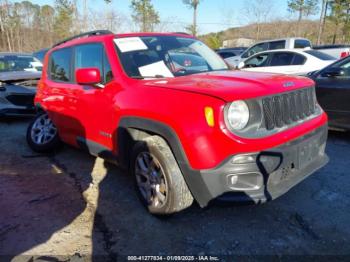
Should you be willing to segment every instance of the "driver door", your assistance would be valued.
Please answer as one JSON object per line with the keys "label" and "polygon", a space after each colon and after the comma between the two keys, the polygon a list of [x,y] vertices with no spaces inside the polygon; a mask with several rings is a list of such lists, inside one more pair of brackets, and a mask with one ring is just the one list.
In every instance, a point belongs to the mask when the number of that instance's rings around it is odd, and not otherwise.
{"label": "driver door", "polygon": [[89,43],[76,46],[74,51],[75,71],[80,68],[98,68],[101,74],[101,86],[82,85],[76,84],[78,89],[80,90],[78,100],[79,117],[86,133],[77,137],[78,144],[86,146],[89,151],[94,154],[98,154],[102,151],[113,151],[114,147],[115,125],[117,116],[113,106],[115,96],[119,90],[121,90],[120,86],[112,80],[114,79],[112,71],[103,43]]}

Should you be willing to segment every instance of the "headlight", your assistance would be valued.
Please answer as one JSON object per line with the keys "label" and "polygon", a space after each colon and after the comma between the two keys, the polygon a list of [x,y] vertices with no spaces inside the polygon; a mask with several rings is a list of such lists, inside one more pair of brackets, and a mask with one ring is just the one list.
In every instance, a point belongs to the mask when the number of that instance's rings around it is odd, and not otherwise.
{"label": "headlight", "polygon": [[243,101],[241,100],[237,100],[239,101],[232,102],[229,107],[227,113],[227,119],[231,129],[236,130],[241,130],[247,126],[249,119],[250,115],[248,105]]}

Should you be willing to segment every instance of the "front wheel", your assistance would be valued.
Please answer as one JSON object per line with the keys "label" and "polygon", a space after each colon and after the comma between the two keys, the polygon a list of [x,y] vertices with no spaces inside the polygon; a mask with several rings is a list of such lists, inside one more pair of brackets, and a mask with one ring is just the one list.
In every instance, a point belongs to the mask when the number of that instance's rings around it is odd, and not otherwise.
{"label": "front wheel", "polygon": [[58,148],[61,144],[58,134],[57,129],[51,120],[46,112],[41,112],[36,116],[30,124],[27,130],[27,142],[30,147],[33,151],[41,153],[45,153],[50,152]]}
{"label": "front wheel", "polygon": [[178,212],[190,206],[193,202],[193,198],[184,180],[183,176],[174,156],[166,142],[160,136],[152,136],[138,142],[133,148],[132,161],[132,167],[140,197],[142,201],[148,209],[150,213],[162,215]]}

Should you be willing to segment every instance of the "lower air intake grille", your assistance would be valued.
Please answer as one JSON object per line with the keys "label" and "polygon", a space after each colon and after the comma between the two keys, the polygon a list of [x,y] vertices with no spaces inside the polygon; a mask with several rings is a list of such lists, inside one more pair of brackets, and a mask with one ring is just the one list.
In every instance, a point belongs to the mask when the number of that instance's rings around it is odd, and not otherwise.
{"label": "lower air intake grille", "polygon": [[315,113],[316,100],[315,97],[315,88],[307,88],[305,89],[295,91],[285,94],[268,97],[262,99],[263,112],[265,121],[265,125],[267,130],[271,130],[275,128],[281,128],[285,126],[289,125],[297,121],[302,120],[310,116]]}

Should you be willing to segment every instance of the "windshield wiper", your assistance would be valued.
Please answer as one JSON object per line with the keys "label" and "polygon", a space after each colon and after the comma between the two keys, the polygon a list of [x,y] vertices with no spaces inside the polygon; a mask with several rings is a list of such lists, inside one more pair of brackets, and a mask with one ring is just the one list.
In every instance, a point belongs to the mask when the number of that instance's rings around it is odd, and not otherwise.
{"label": "windshield wiper", "polygon": [[154,78],[166,78],[162,75],[156,75],[154,76],[130,76],[131,78],[138,79]]}

